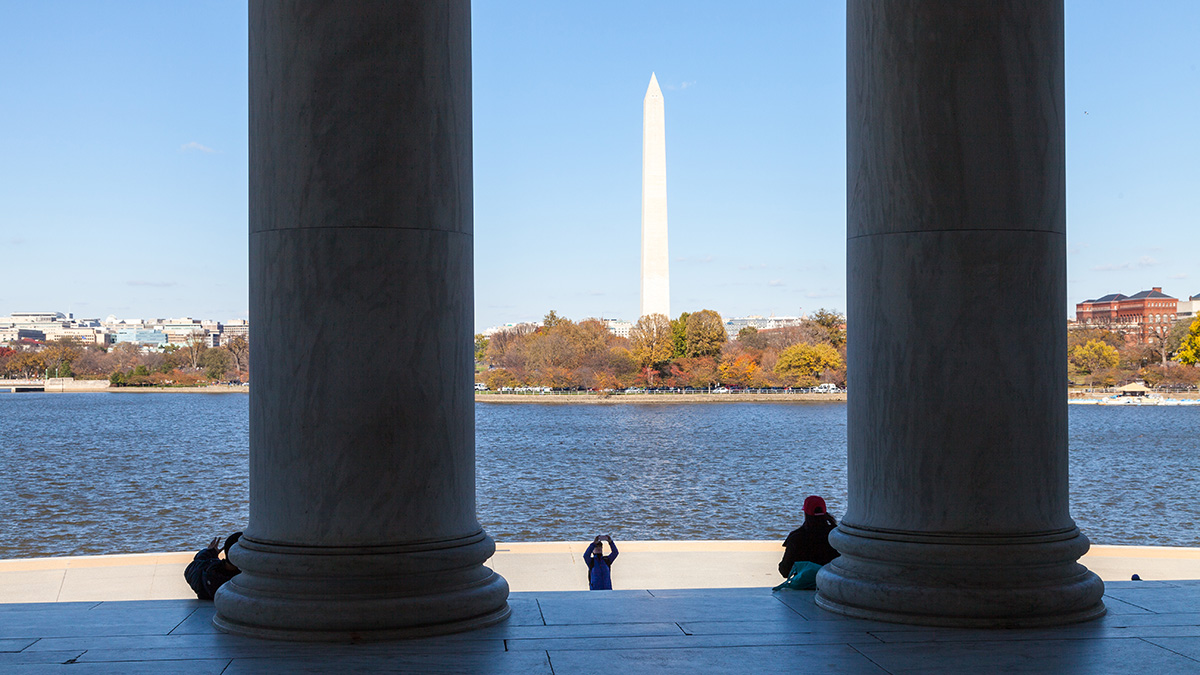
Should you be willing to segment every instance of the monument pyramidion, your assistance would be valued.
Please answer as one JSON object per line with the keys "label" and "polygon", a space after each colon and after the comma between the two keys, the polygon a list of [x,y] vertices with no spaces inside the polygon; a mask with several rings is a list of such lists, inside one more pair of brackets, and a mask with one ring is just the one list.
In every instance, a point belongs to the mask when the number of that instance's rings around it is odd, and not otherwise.
{"label": "monument pyramidion", "polygon": [[641,315],[658,314],[670,317],[669,286],[665,138],[664,103],[662,93],[656,78],[652,73],[643,106],[643,144],[641,238]]}

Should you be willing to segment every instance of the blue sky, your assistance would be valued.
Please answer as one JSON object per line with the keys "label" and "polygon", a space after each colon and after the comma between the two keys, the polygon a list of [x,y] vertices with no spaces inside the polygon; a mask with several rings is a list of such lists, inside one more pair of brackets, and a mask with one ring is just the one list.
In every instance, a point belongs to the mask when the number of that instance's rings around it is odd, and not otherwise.
{"label": "blue sky", "polygon": [[[476,328],[540,317],[552,308],[564,315],[637,318],[639,283],[641,102],[652,70],[663,85],[666,109],[673,312],[711,308],[725,315],[789,314],[845,306],[845,5],[823,0],[741,3],[699,1],[583,3],[478,0],[473,15],[476,278]],[[0,313],[49,309],[85,316],[242,318],[247,312],[247,177],[246,10],[243,2],[77,2],[0,0],[0,247],[6,283],[0,284]],[[1067,1],[1068,302],[1159,286],[1177,298],[1200,293],[1200,2],[1134,2]]]}

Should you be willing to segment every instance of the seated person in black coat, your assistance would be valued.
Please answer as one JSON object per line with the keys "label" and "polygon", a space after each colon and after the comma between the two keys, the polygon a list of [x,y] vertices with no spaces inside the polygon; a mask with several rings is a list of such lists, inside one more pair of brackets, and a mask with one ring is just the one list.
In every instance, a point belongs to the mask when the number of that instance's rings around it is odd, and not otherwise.
{"label": "seated person in black coat", "polygon": [[828,533],[837,526],[836,520],[827,513],[824,499],[818,496],[809,496],[804,502],[803,507],[805,518],[803,525],[790,533],[784,543],[785,553],[779,565],[779,572],[784,578],[788,577],[795,562],[809,561],[823,566],[840,555],[828,542]]}
{"label": "seated person in black coat", "polygon": [[[219,587],[241,572],[228,558],[228,550],[241,536],[242,532],[236,532],[227,539],[223,548],[218,550],[220,538],[214,538],[205,549],[199,551],[184,572],[185,579],[199,599],[212,599]],[[224,557],[219,556],[223,553]]]}

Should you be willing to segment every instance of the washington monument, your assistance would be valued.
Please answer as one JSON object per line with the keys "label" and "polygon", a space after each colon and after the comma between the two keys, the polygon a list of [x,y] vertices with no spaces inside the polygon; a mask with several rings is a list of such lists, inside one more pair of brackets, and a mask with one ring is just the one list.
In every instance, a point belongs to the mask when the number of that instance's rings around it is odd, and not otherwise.
{"label": "washington monument", "polygon": [[643,156],[641,230],[641,316],[658,313],[670,318],[669,287],[665,139],[664,105],[662,93],[653,72],[643,103]]}

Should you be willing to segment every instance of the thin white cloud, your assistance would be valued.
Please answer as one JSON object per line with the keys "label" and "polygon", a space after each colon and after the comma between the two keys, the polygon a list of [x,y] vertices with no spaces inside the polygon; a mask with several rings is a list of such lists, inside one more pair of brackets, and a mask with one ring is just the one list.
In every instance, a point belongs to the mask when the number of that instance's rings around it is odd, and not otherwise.
{"label": "thin white cloud", "polygon": [[768,286],[773,287],[781,287],[785,285],[785,281],[778,279],[772,280],[768,283]]}
{"label": "thin white cloud", "polygon": [[217,152],[217,151],[200,143],[195,141],[191,141],[182,145],[180,148],[181,151],[186,152],[195,151],[212,154]]}
{"label": "thin white cloud", "polygon": [[673,91],[684,90],[691,88],[696,86],[696,81],[685,81],[677,85],[675,84],[668,84],[666,88]]}
{"label": "thin white cloud", "polygon": [[177,286],[177,282],[159,281],[133,280],[127,282],[127,285],[138,287],[146,287],[163,288]]}
{"label": "thin white cloud", "polygon": [[1157,260],[1149,256],[1143,256],[1135,262],[1128,263],[1101,265],[1093,267],[1092,271],[1106,272],[1113,271],[1126,271],[1138,269],[1143,269],[1156,266],[1160,264]]}
{"label": "thin white cloud", "polygon": [[1177,273],[1175,274],[1169,275],[1168,279],[1169,278],[1173,280],[1179,280],[1188,279],[1189,275],[1186,273]]}

